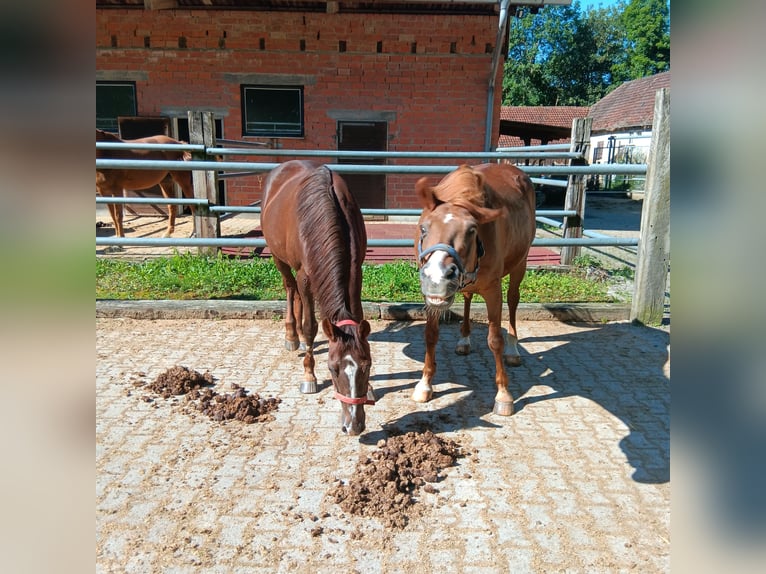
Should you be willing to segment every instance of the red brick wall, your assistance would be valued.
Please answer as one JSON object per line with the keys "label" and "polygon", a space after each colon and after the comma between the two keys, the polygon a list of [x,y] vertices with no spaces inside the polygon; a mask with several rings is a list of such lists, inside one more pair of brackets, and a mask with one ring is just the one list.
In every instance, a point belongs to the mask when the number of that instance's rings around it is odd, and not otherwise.
{"label": "red brick wall", "polygon": [[[279,138],[284,149],[335,149],[336,120],[329,117],[325,110],[353,110],[367,112],[396,112],[396,120],[389,122],[389,151],[483,151],[485,131],[488,82],[498,17],[480,16],[392,14],[328,14],[322,13],[176,10],[96,9],[96,71],[118,80],[121,73],[145,72],[146,81],[137,81],[138,115],[159,115],[166,107],[223,108],[229,111],[223,119],[225,139],[265,140],[242,136],[239,82],[227,80],[225,74],[291,74],[313,76],[316,82],[304,86],[305,138]],[[417,207],[412,186],[418,176],[388,176],[387,203],[387,207]],[[227,199],[230,204],[246,204],[260,199],[260,178],[250,177],[227,180]],[[499,132],[501,65],[497,80],[493,135]],[[272,158],[247,157],[253,161],[279,161]],[[339,52],[340,41],[346,42],[346,52]],[[434,163],[438,160],[419,160],[410,163]],[[382,53],[377,53],[377,43],[382,41]],[[456,164],[457,159],[441,163]]]}

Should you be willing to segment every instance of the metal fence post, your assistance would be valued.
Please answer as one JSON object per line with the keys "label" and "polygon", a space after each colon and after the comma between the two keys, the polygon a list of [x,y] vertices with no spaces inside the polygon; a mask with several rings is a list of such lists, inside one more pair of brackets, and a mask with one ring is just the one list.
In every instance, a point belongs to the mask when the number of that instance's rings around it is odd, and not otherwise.
{"label": "metal fence post", "polygon": [[[209,210],[209,205],[215,205],[217,200],[217,172],[213,170],[207,171],[194,170],[192,174],[195,198],[207,199],[208,204],[196,206],[194,220],[197,237],[204,238],[216,238],[220,236],[220,222],[217,214]],[[189,131],[190,143],[204,145],[206,149],[215,146],[214,118],[212,112],[188,111]],[[193,160],[206,161],[210,160],[205,151],[192,153]],[[217,253],[218,249],[214,247],[199,247],[199,253],[211,255]]]}
{"label": "metal fence post", "polygon": [[[583,225],[585,201],[585,174],[573,174],[569,176],[564,208],[566,210],[573,210],[578,213],[573,216],[564,217],[563,238],[581,238],[583,234]],[[574,118],[572,125],[570,152],[581,153],[582,157],[569,160],[569,166],[586,166],[591,132],[592,118]],[[578,244],[570,246],[562,246],[560,259],[561,265],[571,265],[575,257],[579,256],[581,248]]]}
{"label": "metal fence post", "polygon": [[652,136],[647,164],[645,193],[643,201],[636,272],[630,318],[643,324],[658,325],[662,322],[669,266],[670,248],[670,96],[668,88],[661,88],[656,94],[653,119]]}

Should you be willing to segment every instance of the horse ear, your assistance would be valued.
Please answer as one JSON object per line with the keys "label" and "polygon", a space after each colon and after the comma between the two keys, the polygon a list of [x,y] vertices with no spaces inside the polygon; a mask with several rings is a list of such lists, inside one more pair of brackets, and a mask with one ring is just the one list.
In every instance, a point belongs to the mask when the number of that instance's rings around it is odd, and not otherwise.
{"label": "horse ear", "polygon": [[479,207],[474,207],[469,210],[476,220],[479,225],[491,222],[503,216],[508,210],[504,207],[494,209]]}
{"label": "horse ear", "polygon": [[366,320],[362,320],[359,327],[359,333],[361,338],[366,340],[371,332],[371,328],[370,323]]}
{"label": "horse ear", "polygon": [[436,200],[434,196],[433,189],[429,184],[428,178],[424,177],[416,181],[415,187],[420,203],[424,210],[432,211],[436,206]]}
{"label": "horse ear", "polygon": [[485,181],[485,177],[483,173],[473,170],[473,174],[476,179],[476,185],[478,190],[483,190]]}
{"label": "horse ear", "polygon": [[322,327],[323,331],[330,341],[334,341],[337,337],[335,331],[336,328],[328,318],[322,319]]}

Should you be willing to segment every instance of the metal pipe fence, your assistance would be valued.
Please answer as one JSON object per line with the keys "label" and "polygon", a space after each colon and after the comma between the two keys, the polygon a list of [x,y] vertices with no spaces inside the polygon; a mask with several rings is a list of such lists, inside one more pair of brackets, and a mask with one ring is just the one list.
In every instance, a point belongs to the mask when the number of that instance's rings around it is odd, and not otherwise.
{"label": "metal pipe fence", "polygon": [[[145,144],[97,142],[97,148],[110,149],[152,149],[181,150],[202,153],[208,156],[247,155],[255,156],[347,158],[356,160],[367,159],[451,159],[455,158],[505,160],[530,159],[583,159],[583,153],[569,151],[569,144],[560,144],[511,148],[500,148],[495,152],[386,152],[319,150],[257,149],[214,147],[192,144]],[[139,169],[213,171],[221,178],[254,175],[270,171],[280,164],[271,162],[218,161],[201,160],[171,161],[110,159],[96,159],[96,169]],[[264,239],[226,238],[138,238],[96,237],[96,246],[131,246],[246,247],[259,248],[267,246]],[[583,166],[569,165],[517,166],[529,175],[645,175],[647,166],[643,164],[599,164]],[[212,214],[260,213],[261,206],[237,206],[215,205],[205,199],[170,198],[96,197],[96,204],[152,204],[197,206]],[[396,174],[445,174],[457,169],[458,165],[412,165],[402,164],[376,165],[331,163],[326,166],[339,173]],[[584,238],[535,238],[533,246],[633,246],[638,244],[638,239],[608,237],[602,234],[593,235],[583,231]],[[578,211],[566,209],[562,210],[536,210],[537,221],[560,228],[564,225],[550,217],[574,217]],[[362,209],[362,214],[370,216],[420,216],[421,209]],[[372,247],[414,247],[413,239],[369,239],[368,244]],[[567,187],[567,180],[547,179],[531,177],[533,184]],[[228,144],[237,143],[227,139]]]}

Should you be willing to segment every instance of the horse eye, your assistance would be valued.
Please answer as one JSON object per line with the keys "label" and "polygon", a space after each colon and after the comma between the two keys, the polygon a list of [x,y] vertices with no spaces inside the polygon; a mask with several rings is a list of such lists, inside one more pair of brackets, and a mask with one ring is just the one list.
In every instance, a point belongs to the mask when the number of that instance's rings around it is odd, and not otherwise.
{"label": "horse eye", "polygon": [[423,237],[426,235],[427,231],[426,227],[423,225],[421,225],[420,228],[421,236]]}

